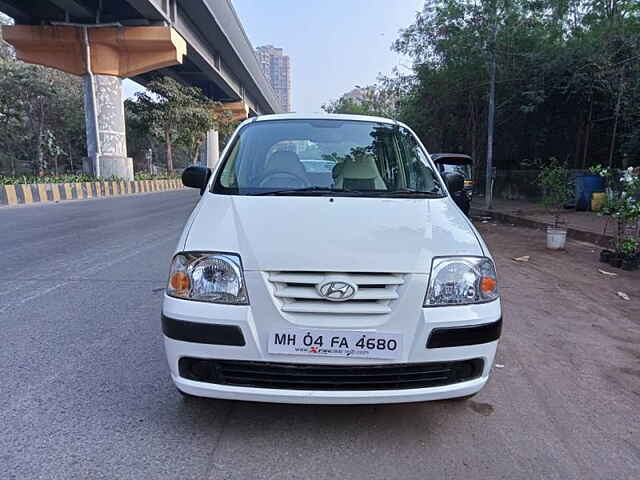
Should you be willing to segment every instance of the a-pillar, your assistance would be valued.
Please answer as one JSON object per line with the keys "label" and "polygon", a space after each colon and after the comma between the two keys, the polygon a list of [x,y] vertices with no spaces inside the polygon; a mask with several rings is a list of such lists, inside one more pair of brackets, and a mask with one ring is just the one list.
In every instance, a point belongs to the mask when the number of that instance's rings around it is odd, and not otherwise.
{"label": "a-pillar", "polygon": [[96,74],[84,74],[83,79],[88,158],[84,170],[104,178],[115,177],[133,181],[133,164],[132,159],[127,157],[125,121],[122,83],[122,79],[116,76]]}

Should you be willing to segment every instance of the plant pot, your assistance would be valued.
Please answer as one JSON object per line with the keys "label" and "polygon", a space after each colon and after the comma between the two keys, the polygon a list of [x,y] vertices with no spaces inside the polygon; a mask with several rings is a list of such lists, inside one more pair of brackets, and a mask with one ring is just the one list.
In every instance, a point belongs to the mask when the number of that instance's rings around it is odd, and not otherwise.
{"label": "plant pot", "polygon": [[615,268],[621,268],[623,259],[619,256],[617,255],[613,255],[615,256],[612,256],[609,262],[610,265]]}
{"label": "plant pot", "polygon": [[599,258],[600,262],[607,263],[609,263],[614,254],[614,252],[610,250],[604,249],[600,252],[600,256]]}
{"label": "plant pot", "polygon": [[621,268],[626,271],[631,271],[635,269],[636,268],[635,261],[635,260],[630,258],[626,258],[624,259],[623,259],[621,264]]}
{"label": "plant pot", "polygon": [[565,249],[566,241],[567,230],[562,228],[551,227],[547,227],[547,248],[554,250],[561,250]]}
{"label": "plant pot", "polygon": [[630,271],[635,270],[639,267],[640,261],[640,256],[636,255],[630,255],[623,258],[622,259],[622,263],[621,267],[623,270]]}

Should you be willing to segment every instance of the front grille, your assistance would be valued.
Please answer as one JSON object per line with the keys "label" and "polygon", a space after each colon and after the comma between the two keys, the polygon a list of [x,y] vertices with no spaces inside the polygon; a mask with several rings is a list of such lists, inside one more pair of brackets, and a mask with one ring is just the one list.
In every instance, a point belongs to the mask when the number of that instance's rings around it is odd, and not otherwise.
{"label": "front grille", "polygon": [[[391,313],[392,302],[399,298],[399,289],[404,283],[404,276],[400,274],[386,273],[350,273],[318,272],[268,272],[268,280],[272,287],[272,294],[280,308],[282,312],[293,313],[336,314],[344,315],[355,314],[366,314],[370,315]],[[316,287],[329,279],[337,279],[345,281],[357,286],[357,293],[349,300],[338,302],[328,300],[319,293]]]}
{"label": "front grille", "polygon": [[180,376],[187,379],[203,382],[234,386],[282,389],[327,390],[369,390],[412,389],[448,385],[473,379],[481,375],[484,364],[482,359],[432,363],[369,365],[323,365],[199,359],[184,357],[179,360]]}

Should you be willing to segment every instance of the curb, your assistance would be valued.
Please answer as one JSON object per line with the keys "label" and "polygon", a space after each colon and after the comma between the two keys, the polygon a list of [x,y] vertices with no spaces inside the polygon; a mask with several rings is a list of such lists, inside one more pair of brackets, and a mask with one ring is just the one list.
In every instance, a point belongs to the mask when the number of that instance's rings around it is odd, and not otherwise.
{"label": "curb", "polygon": [[185,188],[179,179],[168,179],[166,180],[116,181],[102,182],[63,183],[53,184],[22,184],[0,185],[0,206],[13,206],[27,204],[54,202],[65,200],[82,200],[94,198],[128,195],[143,193],[177,190]]}
{"label": "curb", "polygon": [[[473,216],[489,216],[503,223],[510,223],[516,225],[534,229],[543,230],[552,225],[548,223],[528,218],[491,210],[487,210],[475,208],[471,208],[470,214]],[[591,243],[603,247],[610,247],[614,240],[612,236],[599,234],[592,232],[571,228],[567,228],[567,237],[579,241]]]}

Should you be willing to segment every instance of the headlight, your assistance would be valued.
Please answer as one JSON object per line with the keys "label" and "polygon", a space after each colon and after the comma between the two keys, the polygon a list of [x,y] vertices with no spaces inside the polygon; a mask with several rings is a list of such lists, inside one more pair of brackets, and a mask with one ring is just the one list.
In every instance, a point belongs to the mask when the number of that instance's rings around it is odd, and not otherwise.
{"label": "headlight", "polygon": [[449,257],[447,258],[434,258],[432,266],[426,298],[423,306],[461,305],[487,302],[498,298],[497,278],[493,262],[487,257]]}
{"label": "headlight", "polygon": [[168,295],[179,298],[217,303],[244,305],[249,303],[244,281],[240,257],[232,254],[193,252],[185,252],[176,255],[172,261],[167,290]]}

